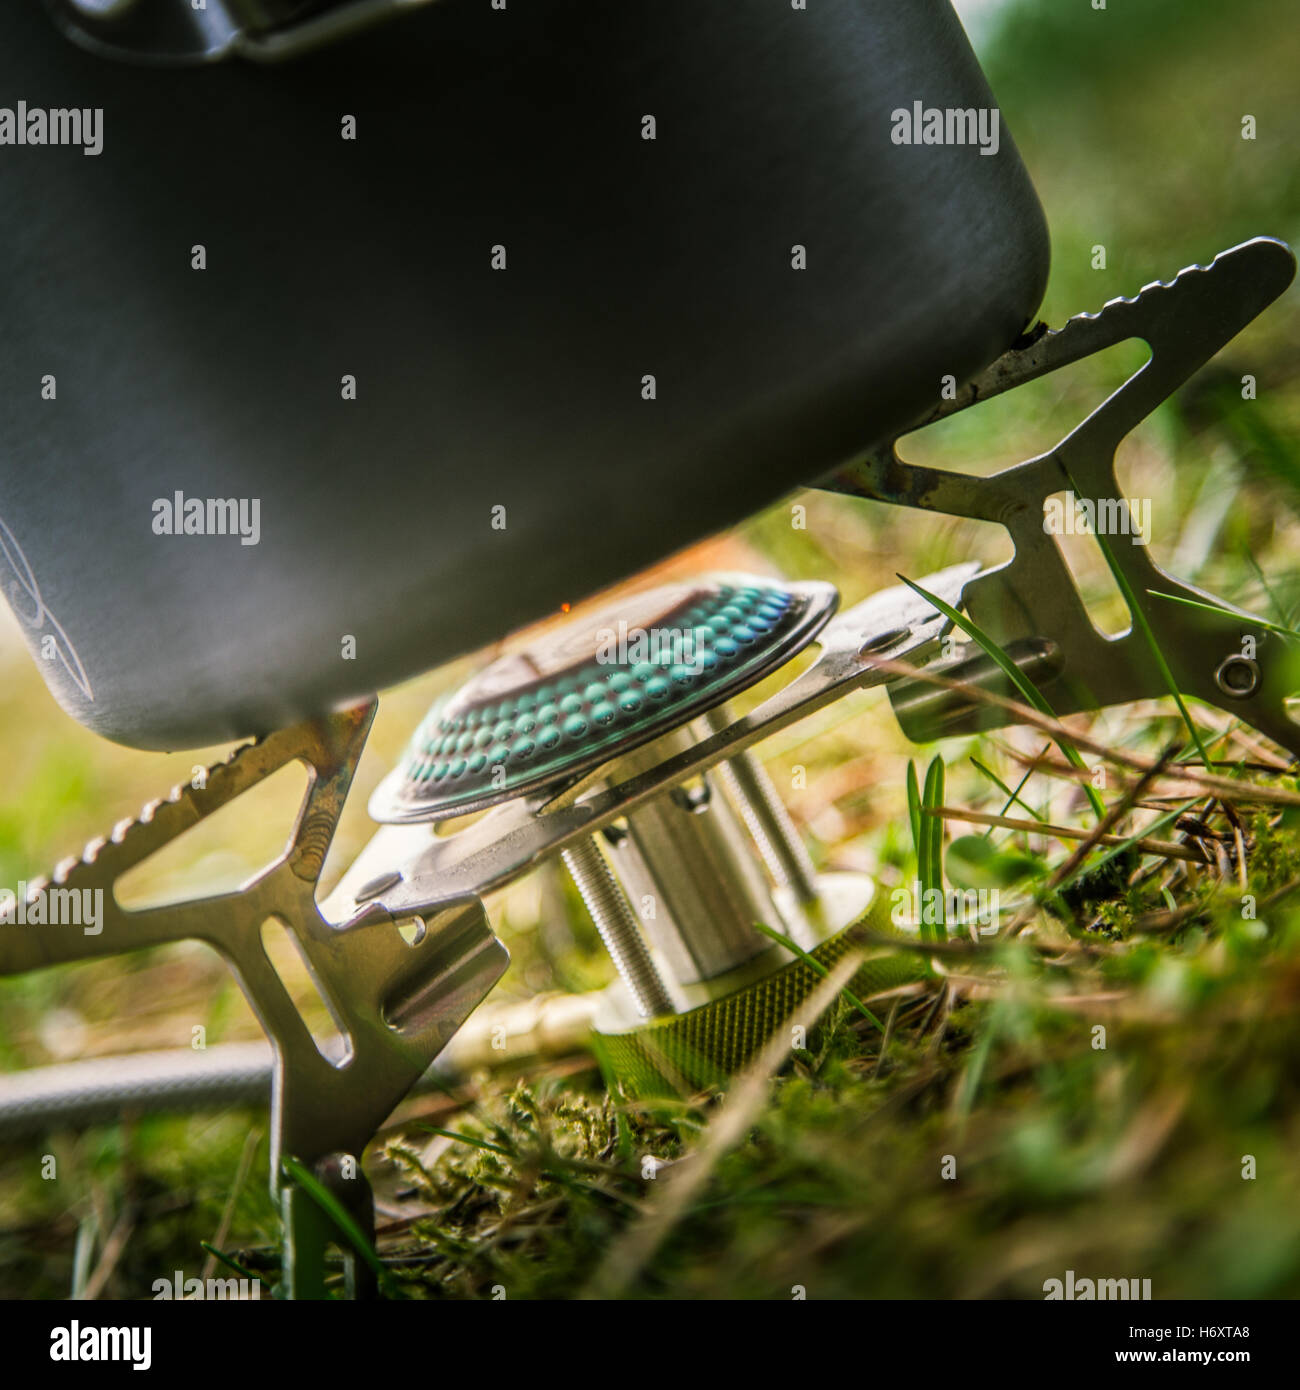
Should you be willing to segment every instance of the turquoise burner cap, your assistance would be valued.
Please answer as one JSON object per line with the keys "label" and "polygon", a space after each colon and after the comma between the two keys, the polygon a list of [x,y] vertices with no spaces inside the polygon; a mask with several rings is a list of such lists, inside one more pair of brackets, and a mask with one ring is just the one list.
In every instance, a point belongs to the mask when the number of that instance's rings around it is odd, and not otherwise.
{"label": "turquoise burner cap", "polygon": [[369,807],[374,820],[389,823],[440,821],[565,783],[693,719],[762,679],[809,643],[836,608],[839,596],[834,586],[820,581],[787,585],[750,576],[727,574],[656,588],[585,619],[572,621],[492,663],[457,691],[436,701],[414,734],[400,766],[377,788]]}

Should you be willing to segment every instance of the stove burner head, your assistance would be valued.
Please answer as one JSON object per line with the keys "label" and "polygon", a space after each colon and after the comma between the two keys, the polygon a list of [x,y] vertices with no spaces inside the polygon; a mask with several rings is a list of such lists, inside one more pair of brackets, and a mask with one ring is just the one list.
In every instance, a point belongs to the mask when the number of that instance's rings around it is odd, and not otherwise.
{"label": "stove burner head", "polygon": [[369,813],[380,822],[440,821],[564,783],[716,707],[779,667],[810,641],[833,612],[839,599],[833,585],[815,582],[789,585],[745,575],[714,575],[689,583],[661,587],[547,634],[526,647],[499,658],[453,694],[439,698],[415,732],[401,765],[376,790]]}

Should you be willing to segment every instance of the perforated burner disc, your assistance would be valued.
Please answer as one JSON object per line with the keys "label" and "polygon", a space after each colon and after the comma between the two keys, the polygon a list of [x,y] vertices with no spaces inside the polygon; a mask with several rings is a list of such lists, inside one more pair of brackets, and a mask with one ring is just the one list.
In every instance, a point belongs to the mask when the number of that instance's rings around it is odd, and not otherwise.
{"label": "perforated burner disc", "polygon": [[439,821],[566,782],[692,719],[761,679],[808,643],[835,610],[839,597],[833,585],[816,582],[789,585],[745,575],[711,575],[691,583],[656,588],[587,619],[571,622],[491,664],[457,691],[437,700],[417,729],[399,767],[378,787],[370,803],[371,816],[381,822]]}

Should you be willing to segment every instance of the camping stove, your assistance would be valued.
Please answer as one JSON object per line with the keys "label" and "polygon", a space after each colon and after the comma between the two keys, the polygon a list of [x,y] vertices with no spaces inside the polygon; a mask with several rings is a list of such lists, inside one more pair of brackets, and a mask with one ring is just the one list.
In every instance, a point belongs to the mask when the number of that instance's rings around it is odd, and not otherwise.
{"label": "camping stove", "polygon": [[[785,666],[823,630],[838,604],[837,591],[827,583],[788,584],[747,575],[712,575],[650,590],[591,616],[572,620],[494,662],[457,690],[438,699],[416,731],[401,764],[374,793],[369,810],[377,822],[424,825],[436,845],[456,845],[453,821],[513,802],[521,815],[599,815],[600,824],[553,850],[573,880],[620,978],[601,998],[593,1019],[622,1083],[631,1090],[696,1088],[723,1079],[750,1055],[818,978],[817,968],[843,952],[845,930],[870,912],[875,896],[870,876],[818,873],[764,768],[738,737],[740,722],[727,702]],[[631,791],[667,763],[690,772],[649,797]],[[392,891],[396,882],[383,877],[357,889],[356,898]],[[773,939],[772,930],[817,964],[813,965]]]}
{"label": "camping stove", "polygon": [[[1146,341],[1151,359],[1050,451],[983,479],[903,461],[892,439],[822,482],[837,493],[1002,524],[1016,546],[1013,560],[993,570],[967,564],[882,592],[839,614],[831,587],[723,575],[653,592],[506,656],[430,711],[400,766],[379,789],[370,810],[385,825],[325,906],[328,916],[348,920],[371,909],[396,917],[479,897],[558,854],[575,880],[622,978],[597,1019],[615,1067],[629,1090],[697,1086],[733,1070],[771,1035],[864,918],[877,944],[889,926],[866,879],[816,875],[771,786],[748,750],[759,740],[854,690],[884,682],[905,733],[920,742],[1023,718],[1025,689],[1056,716],[1181,691],[1242,719],[1297,754],[1300,732],[1288,703],[1300,674],[1276,631],[1161,570],[1132,526],[1100,545],[1133,618],[1126,633],[1102,634],[1083,605],[1046,518],[1054,495],[1064,490],[1130,520],[1114,466],[1119,442],[1291,282],[1296,262],[1286,246],[1260,237],[1051,331],[1041,327],[962,388],[942,393],[924,425],[1133,337]],[[882,948],[864,962],[877,990],[915,978],[916,953]],[[780,669],[786,682],[746,715],[729,713],[726,701]],[[808,669],[789,675],[790,659],[814,640],[820,652]],[[477,810],[487,814],[449,834],[432,828]]]}
{"label": "camping stove", "polygon": [[[994,570],[967,563],[882,591],[841,612],[832,585],[723,574],[660,588],[520,645],[434,705],[370,805],[380,828],[326,900],[318,892],[323,864],[375,710],[374,700],[267,734],[54,868],[53,887],[103,894],[98,934],[0,930],[0,975],[191,938],[208,942],[229,961],[274,1048],[272,1175],[286,1226],[286,1289],[296,1297],[323,1293],[321,1251],[341,1234],[320,1195],[328,1188],[362,1232],[372,1229],[371,1196],[354,1158],[501,978],[509,959],[487,920],[484,898],[551,860],[567,867],[618,970],[592,1015],[606,1068],[628,1093],[691,1092],[725,1079],[800,1015],[823,975],[833,973],[866,998],[913,983],[934,968],[916,939],[902,942],[869,878],[817,873],[752,748],[854,691],[885,684],[903,730],[918,742],[1026,719],[1064,738],[1057,716],[1173,693],[1215,706],[1300,756],[1300,728],[1291,702],[1300,674],[1285,632],[1162,571],[1133,527],[1098,541],[1133,619],[1126,633],[1105,634],[1093,624],[1046,519],[1051,498],[1067,489],[1098,512],[1128,517],[1113,460],[1120,441],[1289,285],[1296,265],[1287,246],[1261,237],[1049,331],[1040,327],[965,384],[940,394],[923,425],[1134,337],[1149,345],[1150,360],[1050,450],[985,479],[906,463],[890,439],[819,483],[839,495],[999,523],[1015,542],[1015,558]],[[237,891],[139,911],[122,908],[113,891],[123,874],[292,760],[311,767],[310,786],[283,855]],[[289,929],[339,1027],[341,1046],[318,1046],[266,955],[261,930],[270,919]],[[350,1280],[362,1292],[369,1276],[353,1259]],[[37,879],[26,890],[33,903],[53,885]]]}

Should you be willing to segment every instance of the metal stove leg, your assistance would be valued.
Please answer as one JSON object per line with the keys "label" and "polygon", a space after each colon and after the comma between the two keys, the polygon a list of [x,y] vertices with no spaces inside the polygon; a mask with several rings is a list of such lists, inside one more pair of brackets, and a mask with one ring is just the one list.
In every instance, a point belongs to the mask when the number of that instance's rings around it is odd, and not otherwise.
{"label": "metal stove leg", "polygon": [[674,1013],[674,1004],[655,965],[630,905],[594,840],[589,839],[577,843],[562,852],[562,859],[580,893],[600,936],[643,1017],[651,1018]]}
{"label": "metal stove leg", "polygon": [[816,870],[799,834],[766,771],[752,753],[747,750],[718,764],[717,769],[777,885],[790,888],[799,903],[806,904],[817,900]]}

